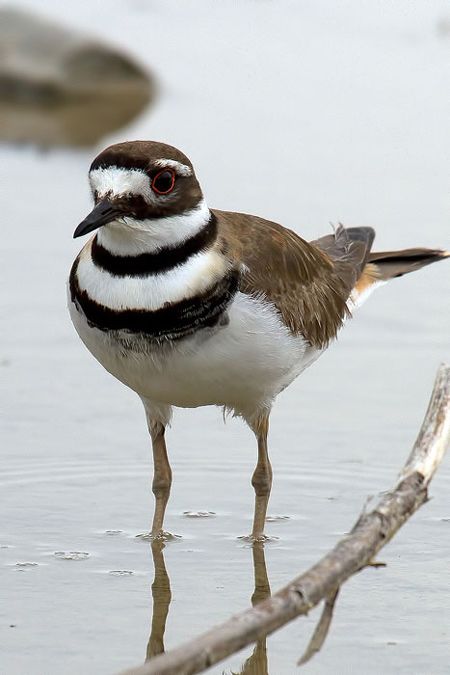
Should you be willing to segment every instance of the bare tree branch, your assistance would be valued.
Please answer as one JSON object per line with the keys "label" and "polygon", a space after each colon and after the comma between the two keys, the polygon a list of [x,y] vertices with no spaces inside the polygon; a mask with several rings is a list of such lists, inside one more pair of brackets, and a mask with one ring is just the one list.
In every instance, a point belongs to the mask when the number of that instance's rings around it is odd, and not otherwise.
{"label": "bare tree branch", "polygon": [[284,588],[271,597],[168,653],[157,656],[142,666],[127,671],[124,675],[192,675],[203,671],[246,646],[268,635],[297,617],[306,614],[324,598],[332,598],[336,591],[348,578],[372,562],[377,552],[390,540],[409,517],[428,499],[427,486],[442,459],[450,441],[450,366],[442,364],[439,369],[426,415],[413,449],[394,488],[384,494],[373,510],[362,513],[350,533],[342,538],[331,551],[306,572],[296,578]]}

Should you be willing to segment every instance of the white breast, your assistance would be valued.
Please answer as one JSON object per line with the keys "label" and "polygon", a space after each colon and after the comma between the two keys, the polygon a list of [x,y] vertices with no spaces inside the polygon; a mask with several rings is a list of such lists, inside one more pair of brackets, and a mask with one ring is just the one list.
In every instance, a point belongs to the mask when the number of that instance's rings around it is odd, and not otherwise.
{"label": "white breast", "polygon": [[225,406],[245,416],[251,416],[259,407],[270,404],[276,395],[321,353],[309,347],[302,338],[292,336],[281,321],[275,308],[268,302],[238,293],[229,310],[229,324],[215,329],[205,329],[194,336],[180,341],[172,348],[145,347],[143,341],[128,337],[131,349],[125,349],[120,340],[89,326],[71,303],[71,314],[76,328],[88,348],[105,368],[141,396],[156,402],[183,407],[194,407],[213,404]]}

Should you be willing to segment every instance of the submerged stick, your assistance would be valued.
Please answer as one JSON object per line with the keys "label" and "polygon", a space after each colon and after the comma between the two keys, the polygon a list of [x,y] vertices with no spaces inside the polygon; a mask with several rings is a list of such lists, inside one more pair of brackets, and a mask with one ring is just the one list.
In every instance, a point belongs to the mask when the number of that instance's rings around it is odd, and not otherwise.
{"label": "submerged stick", "polygon": [[428,498],[427,487],[441,461],[450,442],[450,366],[443,364],[438,371],[427,412],[413,449],[394,488],[384,494],[373,510],[362,513],[350,533],[343,537],[328,554],[308,570],[271,597],[168,653],[159,655],[140,667],[129,670],[122,675],[192,675],[203,671],[246,646],[272,633],[298,616],[303,615],[325,598],[331,598],[348,578],[371,563],[375,555],[395,534],[404,523]]}
{"label": "submerged stick", "polygon": [[298,666],[306,665],[316,653],[320,651],[327,637],[332,620],[334,608],[339,591],[339,587],[325,599],[324,606],[319,621],[316,626],[313,634],[309,642],[305,651],[297,663]]}

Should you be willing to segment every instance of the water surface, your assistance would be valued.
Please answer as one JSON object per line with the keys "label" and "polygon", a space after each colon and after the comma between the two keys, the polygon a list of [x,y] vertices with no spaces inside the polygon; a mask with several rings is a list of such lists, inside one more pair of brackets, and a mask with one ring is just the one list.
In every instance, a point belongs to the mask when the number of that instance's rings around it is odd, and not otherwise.
{"label": "water surface", "polygon": [[[164,641],[168,649],[248,606],[255,588],[253,551],[237,538],[251,528],[253,497],[250,479],[257,453],[251,433],[237,420],[223,424],[219,410],[177,411],[167,440],[175,479],[165,525],[182,538],[157,551],[135,536],[149,529],[152,508],[150,448],[139,399],[99,367],[74,334],[65,307],[65,280],[80,243],[70,236],[90,207],[85,172],[95,152],[43,152],[26,147],[2,149],[2,235],[1,266],[3,283],[0,370],[3,394],[0,550],[1,580],[0,629],[0,671],[8,675],[107,674],[144,661],[146,654],[161,648],[161,629],[171,594]],[[163,91],[157,108],[103,143],[135,138],[161,139],[179,146],[192,158],[211,206],[259,214],[285,223],[310,240],[330,230],[329,221],[376,226],[378,249],[422,245],[449,247],[449,110],[450,40],[437,27],[448,10],[445,2],[399,3],[262,2],[210,3],[122,1],[62,4],[54,0],[23,3],[125,46],[159,74]],[[368,497],[390,486],[408,453],[424,414],[438,362],[450,359],[450,268],[444,262],[393,283],[375,294],[328,352],[279,398],[272,414],[270,444],[275,479],[269,513],[268,534],[278,537],[257,560],[259,593],[275,590],[317,560],[352,525]],[[433,498],[381,554],[387,568],[365,570],[342,589],[326,646],[304,669],[307,673],[446,673],[449,659],[450,471],[446,462],[430,487]],[[316,610],[271,637],[242,672],[290,675],[308,642],[320,612]],[[211,669],[211,674],[241,672],[254,647]],[[148,647],[154,600],[158,619]],[[207,517],[191,517],[198,511],[214,512]]]}

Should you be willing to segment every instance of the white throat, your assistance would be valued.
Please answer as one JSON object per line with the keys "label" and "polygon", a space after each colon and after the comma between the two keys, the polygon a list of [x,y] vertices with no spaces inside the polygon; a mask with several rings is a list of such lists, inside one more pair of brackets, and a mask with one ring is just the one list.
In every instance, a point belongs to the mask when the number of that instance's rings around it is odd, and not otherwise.
{"label": "white throat", "polygon": [[177,215],[153,219],[136,220],[127,216],[119,221],[114,221],[100,228],[97,235],[98,243],[112,253],[118,255],[137,255],[143,253],[152,253],[166,247],[175,247],[196,234],[206,225],[210,217],[210,212],[204,199],[193,209]]}

